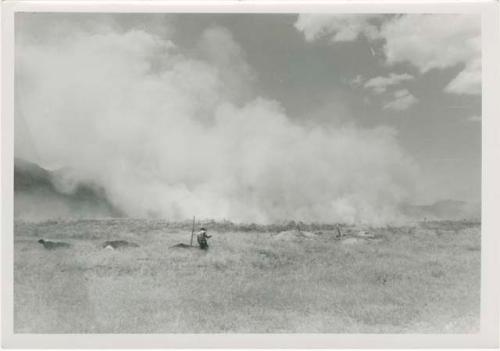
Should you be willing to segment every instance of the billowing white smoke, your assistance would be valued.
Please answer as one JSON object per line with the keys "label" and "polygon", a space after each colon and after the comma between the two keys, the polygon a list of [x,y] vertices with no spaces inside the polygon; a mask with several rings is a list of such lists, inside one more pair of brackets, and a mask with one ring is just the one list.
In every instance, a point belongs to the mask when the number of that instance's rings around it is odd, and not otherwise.
{"label": "billowing white smoke", "polygon": [[416,168],[399,148],[394,131],[388,128],[362,129],[351,127],[325,128],[299,124],[289,119],[278,102],[256,96],[251,92],[255,74],[244,60],[242,50],[224,28],[209,28],[203,34],[196,48],[188,50],[176,47],[171,41],[141,30],[118,31],[104,30],[98,33],[78,32],[61,41],[39,43],[26,41],[18,43],[16,75],[18,90],[16,130],[16,153],[23,158],[25,138],[21,137],[20,119],[25,118],[37,155],[30,157],[45,165],[57,165],[72,168],[81,180],[93,180],[104,187],[113,203],[131,216],[140,217],[153,215],[175,220],[196,217],[260,223],[288,220],[331,222],[336,221],[382,223],[397,218],[397,205],[412,195]]}

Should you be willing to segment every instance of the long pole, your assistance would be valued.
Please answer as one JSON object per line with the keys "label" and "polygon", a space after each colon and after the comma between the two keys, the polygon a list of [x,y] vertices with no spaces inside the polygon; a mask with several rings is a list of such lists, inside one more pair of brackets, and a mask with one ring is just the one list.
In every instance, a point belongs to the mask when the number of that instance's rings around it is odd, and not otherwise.
{"label": "long pole", "polygon": [[342,233],[339,225],[337,223],[336,227],[337,231],[337,236],[338,238],[342,238],[343,237],[343,233]]}
{"label": "long pole", "polygon": [[190,245],[193,246],[193,238],[194,234],[195,222],[195,215],[193,218],[192,230],[191,237]]}

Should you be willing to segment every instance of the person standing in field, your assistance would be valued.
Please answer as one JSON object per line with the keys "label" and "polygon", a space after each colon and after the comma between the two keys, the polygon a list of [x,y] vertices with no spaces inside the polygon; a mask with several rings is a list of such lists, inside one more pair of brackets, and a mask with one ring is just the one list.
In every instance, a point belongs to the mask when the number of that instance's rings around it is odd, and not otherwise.
{"label": "person standing in field", "polygon": [[207,231],[203,226],[197,234],[197,240],[201,250],[207,250],[208,248],[208,244],[207,239],[211,238],[211,236],[207,234]]}

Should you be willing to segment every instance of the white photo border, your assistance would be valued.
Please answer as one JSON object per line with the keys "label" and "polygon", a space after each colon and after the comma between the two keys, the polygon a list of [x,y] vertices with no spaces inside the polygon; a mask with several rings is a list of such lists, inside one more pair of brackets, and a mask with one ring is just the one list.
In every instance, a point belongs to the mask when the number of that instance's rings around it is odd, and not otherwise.
{"label": "white photo border", "polygon": [[[179,348],[493,348],[498,347],[500,290],[499,286],[500,222],[500,105],[500,2],[493,0],[471,1],[449,0],[436,1],[422,0],[398,1],[394,0],[350,1],[241,1],[228,0],[220,1],[46,1],[15,1],[7,0],[2,3],[2,59],[1,151],[2,163],[1,240],[2,286],[1,290],[2,322],[2,347],[9,348]],[[159,12],[176,13],[402,13],[476,13],[482,17],[482,223],[481,248],[481,305],[480,332],[476,334],[15,334],[13,314],[13,179],[14,143],[14,18],[16,12],[43,12],[132,13],[136,12],[151,13]]]}

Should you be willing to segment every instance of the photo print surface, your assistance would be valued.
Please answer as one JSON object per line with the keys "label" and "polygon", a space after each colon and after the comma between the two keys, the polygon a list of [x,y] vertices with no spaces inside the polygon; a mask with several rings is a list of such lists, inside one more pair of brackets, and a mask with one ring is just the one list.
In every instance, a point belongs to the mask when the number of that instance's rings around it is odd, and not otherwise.
{"label": "photo print surface", "polygon": [[474,333],[479,332],[481,241],[481,16],[468,14],[399,14],[35,13],[15,14],[14,331],[18,333]]}

